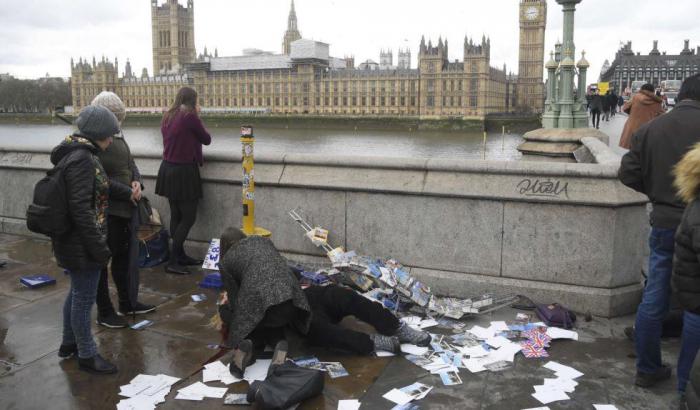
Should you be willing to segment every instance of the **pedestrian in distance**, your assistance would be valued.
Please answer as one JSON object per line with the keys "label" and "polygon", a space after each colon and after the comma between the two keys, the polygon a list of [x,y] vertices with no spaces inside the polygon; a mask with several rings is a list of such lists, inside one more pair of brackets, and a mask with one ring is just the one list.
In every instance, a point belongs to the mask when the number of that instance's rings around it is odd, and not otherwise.
{"label": "pedestrian in distance", "polygon": [[617,111],[617,107],[618,97],[613,89],[612,91],[611,89],[609,97],[609,101],[611,117],[615,117]]}
{"label": "pedestrian in distance", "polygon": [[166,272],[176,274],[190,274],[188,266],[202,265],[202,260],[190,257],[185,253],[184,243],[196,219],[198,203],[203,196],[201,179],[199,169],[203,164],[202,145],[209,145],[212,138],[199,117],[200,108],[198,104],[196,91],[189,87],[182,87],[177,94],[175,100],[163,117],[161,127],[164,148],[163,157],[158,173],[155,192],[159,195],[167,198],[170,209],[170,232],[172,236],[172,243],[170,259],[165,269]]}
{"label": "pedestrian in distance", "polygon": [[[685,206],[673,184],[673,170],[684,155],[696,144],[700,142],[700,75],[694,75],[684,80],[679,93],[680,104],[673,111],[642,126],[631,136],[630,149],[623,157],[618,176],[622,183],[648,196],[652,205],[650,217],[651,230],[649,240],[650,253],[647,280],[636,316],[634,340],[637,360],[635,384],[642,387],[650,387],[671,377],[671,367],[662,362],[660,343],[663,322],[669,311],[675,243],[689,244],[680,232],[687,232],[695,214],[684,213]],[[678,366],[679,391],[683,391],[694,355],[689,353],[698,345],[697,339],[700,334],[700,321],[692,314],[684,317],[683,334],[684,339]],[[679,290],[682,283],[692,283],[695,287],[697,282],[691,277],[698,275],[697,271],[692,272],[688,282],[686,278],[691,265],[676,262],[675,281]],[[681,252],[677,256],[677,261],[687,261],[690,257],[687,249],[679,248]],[[681,302],[688,303],[689,293],[695,288],[685,287],[685,293],[680,292]],[[679,232],[679,242],[673,239],[682,218],[686,221]],[[690,198],[692,189],[685,188],[686,184],[678,184],[682,187],[681,194],[686,191],[685,198]],[[697,306],[697,294],[693,294],[695,305],[687,305],[686,310],[694,310]]]}
{"label": "pedestrian in distance", "polygon": [[[97,155],[105,171],[110,179],[131,187],[134,193],[130,200],[121,200],[110,197],[107,221],[108,228],[107,243],[112,255],[111,262],[112,278],[117,289],[119,314],[115,311],[110,298],[108,284],[108,265],[102,269],[96,299],[98,312],[97,323],[108,328],[125,328],[129,324],[122,316],[130,314],[140,314],[155,311],[155,306],[141,303],[136,300],[132,301],[129,292],[131,286],[138,290],[138,268],[137,253],[133,252],[132,246],[138,246],[135,239],[137,225],[131,220],[139,217],[134,215],[141,197],[143,186],[141,175],[121,130],[114,135],[112,144]],[[103,91],[94,98],[91,105],[107,107],[116,117],[119,122],[120,130],[126,114],[125,106],[120,98],[113,92]]]}
{"label": "pedestrian in distance", "polygon": [[[427,346],[432,338],[428,333],[415,330],[400,321],[383,305],[371,301],[351,289],[335,285],[323,286],[310,286],[302,291],[298,280],[270,239],[256,236],[246,237],[239,229],[229,228],[221,236],[221,272],[226,292],[224,302],[220,305],[219,312],[226,336],[225,346],[235,349],[230,367],[232,374],[240,378],[248,365],[252,363],[254,350],[262,351],[265,345],[276,346],[284,337],[285,328],[290,327],[316,346],[340,349],[366,355],[378,350],[399,353],[401,342]],[[343,327],[338,324],[343,318],[351,315],[372,325],[379,333],[370,335]]]}
{"label": "pedestrian in distance", "polygon": [[611,93],[609,89],[602,97],[602,103],[604,115],[604,119],[607,123],[608,122],[610,118],[612,106],[611,108]]}
{"label": "pedestrian in distance", "polygon": [[52,239],[52,247],[58,266],[65,269],[71,280],[71,285],[63,309],[63,338],[58,355],[64,359],[77,354],[80,369],[99,374],[115,373],[118,368],[100,356],[91,332],[91,312],[96,296],[101,271],[111,256],[107,241],[107,210],[110,197],[122,200],[129,200],[135,192],[127,185],[110,181],[97,155],[108,148],[114,135],[120,131],[118,120],[109,109],[99,106],[86,106],[79,114],[76,120],[78,130],[53,149],[50,158],[55,167],[62,169],[71,228],[68,232]]}
{"label": "pedestrian in distance", "polygon": [[590,104],[592,119],[592,126],[597,129],[599,129],[600,119],[601,114],[603,110],[603,97],[599,94],[599,90],[596,89],[591,97]]}
{"label": "pedestrian in distance", "polygon": [[622,112],[622,106],[624,105],[625,101],[622,95],[618,96],[617,107],[618,105],[618,112]]}
{"label": "pedestrian in distance", "polygon": [[628,102],[623,105],[623,111],[629,115],[622,132],[619,144],[619,146],[626,149],[630,149],[632,135],[642,126],[665,112],[662,107],[661,102],[661,98],[655,95],[654,88],[652,84],[644,84],[638,93],[633,96]]}

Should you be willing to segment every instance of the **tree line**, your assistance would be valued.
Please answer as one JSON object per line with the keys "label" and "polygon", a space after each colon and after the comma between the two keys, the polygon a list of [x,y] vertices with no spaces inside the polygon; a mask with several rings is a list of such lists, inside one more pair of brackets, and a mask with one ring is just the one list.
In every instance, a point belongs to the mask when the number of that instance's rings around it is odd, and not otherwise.
{"label": "tree line", "polygon": [[70,81],[66,82],[61,78],[43,78],[36,80],[25,80],[10,78],[0,81],[0,112],[25,113],[53,112],[56,108],[71,105],[72,101]]}

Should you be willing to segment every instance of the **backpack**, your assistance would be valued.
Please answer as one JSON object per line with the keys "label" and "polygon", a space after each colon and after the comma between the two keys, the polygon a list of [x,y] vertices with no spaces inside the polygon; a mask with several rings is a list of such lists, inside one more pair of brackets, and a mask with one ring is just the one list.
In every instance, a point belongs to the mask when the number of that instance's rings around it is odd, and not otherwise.
{"label": "backpack", "polygon": [[32,202],[28,207],[26,213],[26,223],[27,227],[30,231],[48,236],[52,238],[60,237],[71,230],[71,223],[69,214],[65,180],[63,174],[64,168],[62,159],[55,167],[47,172],[45,177],[38,181],[35,185]]}
{"label": "backpack", "polygon": [[321,371],[300,367],[289,361],[272,368],[265,381],[256,381],[251,384],[247,393],[247,401],[251,403],[256,402],[258,407],[267,410],[277,410],[287,409],[307,399],[320,395],[324,388],[324,375]]}

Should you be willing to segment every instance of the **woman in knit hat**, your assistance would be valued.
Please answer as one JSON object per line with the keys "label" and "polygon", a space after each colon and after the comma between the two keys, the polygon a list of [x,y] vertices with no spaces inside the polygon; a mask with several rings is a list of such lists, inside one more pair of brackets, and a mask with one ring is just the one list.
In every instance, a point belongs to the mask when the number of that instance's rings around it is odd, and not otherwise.
{"label": "woman in knit hat", "polygon": [[127,200],[133,196],[133,191],[126,185],[110,181],[97,156],[97,152],[104,151],[111,144],[113,135],[119,132],[119,123],[112,112],[101,106],[86,106],[76,119],[77,130],[52,150],[50,160],[65,181],[66,199],[71,228],[67,233],[52,238],[52,247],[58,266],[65,269],[72,282],[63,309],[63,339],[58,353],[59,357],[66,358],[77,354],[79,369],[100,374],[115,373],[118,369],[99,355],[91,331],[91,309],[95,301],[101,269],[109,262],[110,252],[107,242],[107,211],[109,198]]}
{"label": "woman in knit hat", "polygon": [[168,199],[171,214],[170,227],[172,238],[172,248],[169,262],[165,269],[166,272],[176,274],[189,274],[188,265],[202,265],[202,260],[189,257],[184,250],[184,242],[195,222],[198,203],[203,196],[199,168],[203,163],[202,145],[210,145],[211,137],[198,115],[199,109],[196,90],[183,86],[177,93],[174,103],[164,115],[161,126],[163,141],[163,160],[159,168],[155,192]]}
{"label": "woman in knit hat", "polygon": [[[140,200],[143,187],[140,173],[121,130],[113,139],[113,143],[105,150],[98,153],[101,164],[110,179],[131,187],[134,192],[133,198],[129,200],[110,199],[107,221],[108,227],[108,245],[112,254],[111,263],[112,277],[116,287],[119,301],[119,313],[123,315],[148,313],[155,310],[155,306],[138,302],[135,294],[130,298],[129,289],[138,289],[138,266],[135,256],[130,257],[130,247],[135,246],[136,226],[132,225],[136,201]],[[109,296],[108,281],[108,268],[106,264],[101,273],[96,302],[98,307],[97,323],[108,328],[124,328],[128,325],[127,321],[116,313]],[[108,108],[117,118],[120,128],[126,114],[125,106],[120,98],[113,92],[103,91],[94,98],[91,105]]]}

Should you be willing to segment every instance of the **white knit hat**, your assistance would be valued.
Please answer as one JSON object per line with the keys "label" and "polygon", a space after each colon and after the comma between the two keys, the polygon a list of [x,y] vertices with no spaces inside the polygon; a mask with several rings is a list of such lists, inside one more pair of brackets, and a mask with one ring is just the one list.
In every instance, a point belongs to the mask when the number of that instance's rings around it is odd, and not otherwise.
{"label": "white knit hat", "polygon": [[125,119],[126,113],[125,106],[121,99],[115,93],[108,91],[104,91],[99,94],[92,100],[91,105],[97,105],[105,107],[109,109],[117,118],[120,124]]}

